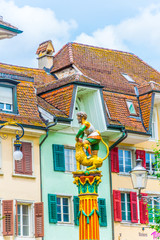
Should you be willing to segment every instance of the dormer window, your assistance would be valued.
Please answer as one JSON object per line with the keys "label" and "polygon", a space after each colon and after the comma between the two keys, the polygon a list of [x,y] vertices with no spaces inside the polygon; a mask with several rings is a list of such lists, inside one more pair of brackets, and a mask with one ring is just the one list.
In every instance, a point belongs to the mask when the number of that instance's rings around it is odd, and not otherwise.
{"label": "dormer window", "polygon": [[13,89],[10,87],[4,87],[0,86],[0,110],[3,111],[13,111]]}
{"label": "dormer window", "polygon": [[125,77],[126,80],[128,80],[128,82],[132,82],[133,83],[134,82],[135,84],[135,82],[129,75],[125,73],[121,73],[123,77]]}
{"label": "dormer window", "polygon": [[6,79],[5,79],[0,80],[0,112],[10,113],[14,113],[17,114],[17,90],[16,86],[19,82],[14,80]]}
{"label": "dormer window", "polygon": [[131,115],[136,115],[136,112],[132,101],[127,101],[129,100],[126,101],[129,112]]}

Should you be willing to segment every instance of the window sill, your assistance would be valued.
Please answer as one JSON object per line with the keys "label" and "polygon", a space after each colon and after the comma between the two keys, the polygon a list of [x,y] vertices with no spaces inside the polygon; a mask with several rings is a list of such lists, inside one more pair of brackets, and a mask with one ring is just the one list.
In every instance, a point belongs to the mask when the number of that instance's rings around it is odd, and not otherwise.
{"label": "window sill", "polygon": [[120,172],[119,171],[118,175],[123,176],[130,176],[130,173]]}
{"label": "window sill", "polygon": [[60,226],[74,226],[74,224],[72,223],[66,223],[64,222],[60,223],[62,222],[57,222],[57,225]]}
{"label": "window sill", "polygon": [[148,175],[148,179],[153,179],[158,180],[156,176]]}
{"label": "window sill", "polygon": [[124,221],[123,221],[119,223],[125,226],[130,226],[128,227],[133,226],[133,227],[136,226],[136,227],[141,225],[141,223],[135,223]]}
{"label": "window sill", "polygon": [[37,176],[29,175],[17,174],[13,173],[12,176],[13,177],[17,177],[26,178],[35,179],[36,177]]}

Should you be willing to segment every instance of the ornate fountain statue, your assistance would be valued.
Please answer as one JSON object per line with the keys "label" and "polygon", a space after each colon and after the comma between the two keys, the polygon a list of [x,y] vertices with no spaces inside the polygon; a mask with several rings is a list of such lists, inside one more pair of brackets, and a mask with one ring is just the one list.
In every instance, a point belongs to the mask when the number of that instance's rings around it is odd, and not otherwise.
{"label": "ornate fountain statue", "polygon": [[[91,123],[87,121],[87,114],[84,112],[78,112],[77,115],[77,119],[81,126],[77,134],[75,139],[76,141],[76,146],[75,144],[76,150],[76,155],[75,155],[77,163],[77,170],[80,170],[80,165],[89,166],[87,169],[87,170],[91,170],[96,169],[102,166],[104,160],[108,157],[109,151],[108,145],[104,142],[99,131],[95,129]],[[101,141],[106,146],[107,152],[106,156],[103,159],[99,157],[98,158],[99,144]],[[83,138],[86,133],[87,137],[83,142]],[[87,156],[84,150],[85,148],[89,155],[90,156]]]}

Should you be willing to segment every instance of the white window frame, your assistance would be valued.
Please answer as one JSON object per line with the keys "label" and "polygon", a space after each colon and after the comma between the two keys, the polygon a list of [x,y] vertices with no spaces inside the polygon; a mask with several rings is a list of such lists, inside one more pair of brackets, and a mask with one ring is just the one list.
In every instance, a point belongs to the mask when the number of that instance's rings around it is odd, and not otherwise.
{"label": "white window frame", "polygon": [[[130,151],[131,153],[131,170],[133,166],[133,150],[125,148],[126,149],[122,148],[118,148],[118,150],[122,150],[123,152],[123,171],[120,171],[120,173],[129,174],[129,172],[124,171],[125,167],[125,152],[123,151]],[[118,154],[119,154],[119,153],[118,152]],[[118,156],[119,158],[119,155]]]}
{"label": "white window frame", "polygon": [[[155,140],[158,139],[158,126],[157,115],[157,111],[154,107],[152,119],[152,133],[151,140]],[[154,128],[153,127],[154,124]],[[154,129],[154,133],[153,132]]]}
{"label": "white window frame", "polygon": [[[0,85],[0,88],[6,88],[7,89],[8,88],[12,90],[12,97],[11,95],[12,99],[12,103],[4,102],[5,101],[0,101],[0,103],[4,104],[4,108],[0,108],[0,111],[9,112],[13,112],[14,97],[13,94],[13,87],[8,86],[4,86]],[[11,105],[11,110],[6,109],[6,105],[8,104]]]}
{"label": "white window frame", "polygon": [[[27,236],[20,236],[18,235],[17,237],[17,234],[15,239],[20,240],[24,239],[27,240],[31,240],[36,238],[34,238],[35,232],[35,227],[34,212],[34,203],[36,202],[28,200],[15,199],[14,202],[15,209],[14,211],[14,215],[16,219],[16,201],[18,205],[19,204],[22,205],[26,205],[30,206],[29,213],[29,234],[31,235]],[[16,234],[16,230],[15,228],[15,232]],[[15,227],[16,229],[16,224]]]}
{"label": "white window frame", "polygon": [[[128,220],[128,213],[127,200],[127,194],[131,195],[130,194],[130,192],[121,192],[121,194],[125,194],[125,210],[126,216],[126,220],[123,220],[122,218],[122,222],[129,222],[130,224],[131,220]],[[131,202],[130,204],[130,211],[131,209]],[[121,199],[121,203],[122,205],[122,201]],[[121,212],[122,214],[122,210],[121,208]]]}
{"label": "white window frame", "polygon": [[[133,116],[137,115],[134,105],[132,100],[126,100],[126,105],[127,103],[128,110],[130,114],[131,115],[135,115]],[[133,110],[134,108],[135,113],[131,113],[129,108],[129,104],[130,102],[133,106]]]}
{"label": "white window frame", "polygon": [[[59,221],[58,220],[57,218],[57,223],[61,225],[62,224],[66,224],[64,225],[69,224],[73,224],[73,215],[72,217],[73,213],[73,196],[69,195],[64,195],[56,194],[57,199],[58,198],[61,198],[61,203],[63,198],[67,198],[68,200],[69,215],[69,222]],[[61,206],[61,219],[63,219],[63,203]],[[56,202],[56,206],[57,208],[57,204]]]}
{"label": "white window frame", "polygon": [[[66,145],[64,145],[64,151],[65,165],[65,172],[68,173],[73,173],[71,172],[75,171],[78,169],[76,168],[76,170],[74,170],[74,169],[69,171],[67,170],[66,169],[66,162],[65,153],[65,149],[74,150],[75,150],[75,147]],[[84,170],[85,171],[87,167],[82,165],[80,166],[81,170]],[[73,161],[74,157],[73,151],[71,155],[72,155],[72,159]],[[75,158],[76,164],[77,167],[77,163],[76,159]],[[72,163],[72,166],[74,166],[74,163]]]}
{"label": "white window frame", "polygon": [[149,171],[149,175],[153,176],[151,175],[153,175],[153,171],[151,165],[152,167],[152,161],[151,154],[155,155],[154,154],[154,152],[152,152],[146,151],[146,154],[150,154],[150,160],[149,158],[150,162],[150,169],[147,171]]}
{"label": "white window frame", "polygon": [[[74,170],[74,159],[75,159],[76,162],[75,156],[74,158],[74,155],[75,148],[73,147],[68,146],[64,145],[64,151],[65,165],[65,172],[69,173],[73,173],[72,172],[77,170]],[[69,160],[69,162],[70,160],[69,165],[72,166],[72,168],[69,172],[69,170],[66,170],[66,165],[67,165],[66,161],[66,157],[65,150],[70,150],[71,152],[70,151],[70,156],[71,156]]]}
{"label": "white window frame", "polygon": [[[27,140],[21,139],[23,140],[19,140],[22,142],[26,142],[31,143],[32,151],[31,149],[32,157],[32,175],[19,174],[15,173],[15,161],[13,155],[12,153],[13,165],[13,176],[18,176],[30,178],[35,178],[35,177],[34,173],[35,175],[34,162],[34,145],[33,141]],[[14,141],[17,139],[13,138],[12,140],[13,152],[14,154]]]}
{"label": "white window frame", "polygon": [[[160,196],[160,195],[151,195],[149,196],[153,198],[151,199],[152,203],[152,208],[156,207],[155,206],[155,204],[153,204],[155,200],[154,201],[154,197],[155,197],[159,198]],[[149,222],[149,224],[156,224],[154,221],[154,219],[153,220],[153,222]],[[148,213],[148,220],[149,218],[149,211]],[[154,218],[154,214],[155,213],[152,214],[153,218]],[[159,205],[160,207],[160,203],[159,201]]]}
{"label": "white window frame", "polygon": [[121,74],[127,81],[131,83],[135,83],[135,81],[126,73],[121,73]]}

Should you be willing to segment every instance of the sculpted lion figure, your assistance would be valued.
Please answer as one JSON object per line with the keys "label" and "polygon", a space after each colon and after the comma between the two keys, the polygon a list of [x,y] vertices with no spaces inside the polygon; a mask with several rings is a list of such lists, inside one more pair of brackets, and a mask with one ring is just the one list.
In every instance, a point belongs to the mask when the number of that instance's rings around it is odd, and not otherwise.
{"label": "sculpted lion figure", "polygon": [[93,157],[87,158],[85,151],[84,153],[83,144],[83,143],[79,141],[77,141],[75,145],[76,151],[75,157],[77,162],[77,170],[80,170],[80,165],[86,166],[90,166],[86,169],[89,170],[91,170],[96,169],[102,166],[104,160],[108,157],[109,153],[109,149],[107,144],[102,140],[105,145],[107,149],[107,153],[105,157],[103,159],[95,155],[91,156]]}

